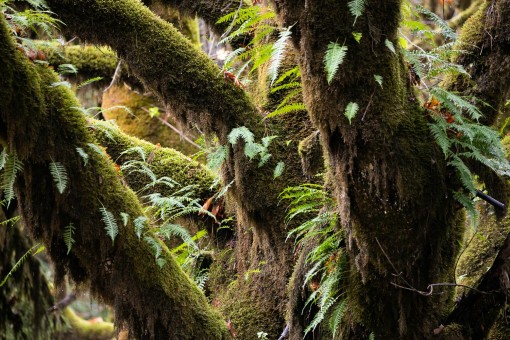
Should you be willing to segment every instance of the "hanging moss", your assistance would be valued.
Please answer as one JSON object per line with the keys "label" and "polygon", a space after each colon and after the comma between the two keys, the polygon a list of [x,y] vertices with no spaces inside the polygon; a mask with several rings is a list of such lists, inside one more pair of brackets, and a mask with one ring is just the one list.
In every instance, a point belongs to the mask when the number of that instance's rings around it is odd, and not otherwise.
{"label": "hanging moss", "polygon": [[[148,244],[137,238],[132,222],[126,226],[120,225],[118,234],[114,241],[106,234],[100,211],[101,206],[107,209],[118,219],[121,211],[133,217],[143,215],[141,206],[133,192],[122,185],[110,161],[87,147],[93,140],[87,130],[85,118],[72,107],[78,105],[71,92],[63,86],[50,86],[58,79],[52,70],[44,66],[34,65],[16,49],[7,30],[5,20],[1,21],[0,28],[0,53],[4,62],[0,65],[2,76],[0,83],[2,98],[0,102],[2,126],[0,133],[9,144],[9,150],[16,153],[24,163],[23,172],[16,181],[16,191],[20,204],[20,216],[34,237],[43,241],[49,254],[56,266],[57,276],[67,272],[78,283],[88,283],[93,293],[107,303],[113,305],[118,323],[126,322],[132,335],[139,338],[206,339],[227,339],[227,331],[225,324],[210,308],[205,297],[181,270],[164,245],[162,257],[166,262],[161,269],[156,263],[153,252]],[[53,161],[59,161],[66,169],[70,182],[62,195],[56,191],[47,166]],[[63,229],[72,222],[76,227],[75,242],[69,255],[63,240]],[[85,167],[75,147],[80,147],[89,152],[89,163]]]}

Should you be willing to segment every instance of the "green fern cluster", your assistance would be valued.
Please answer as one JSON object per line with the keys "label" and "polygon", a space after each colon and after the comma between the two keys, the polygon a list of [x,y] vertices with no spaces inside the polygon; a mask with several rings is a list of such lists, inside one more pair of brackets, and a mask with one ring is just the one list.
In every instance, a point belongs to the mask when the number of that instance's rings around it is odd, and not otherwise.
{"label": "green fern cluster", "polygon": [[342,246],[343,236],[337,225],[337,216],[334,212],[334,200],[324,190],[322,186],[314,184],[304,184],[299,186],[286,188],[280,195],[281,199],[290,200],[289,211],[286,218],[288,222],[298,217],[305,216],[313,216],[289,232],[287,238],[294,237],[296,241],[296,247],[303,246],[307,243],[317,244],[308,254],[306,260],[311,269],[305,274],[304,285],[309,284],[313,291],[305,302],[305,308],[313,303],[319,310],[305,330],[305,335],[314,329],[326,319],[334,338],[337,333],[346,308],[346,300],[342,298],[341,289],[347,267],[347,258]]}
{"label": "green fern cluster", "polygon": [[[476,212],[472,198],[476,193],[474,176],[468,166],[467,161],[475,161],[481,163],[498,174],[504,176],[510,176],[510,165],[507,160],[497,131],[478,122],[482,115],[478,105],[487,105],[472,97],[463,97],[456,93],[431,84],[436,84],[451,76],[457,76],[470,77],[463,67],[451,61],[454,56],[465,52],[454,49],[454,44],[457,37],[455,33],[439,16],[420,6],[412,7],[408,6],[403,24],[413,35],[423,38],[430,48],[413,47],[413,51],[408,51],[406,42],[411,40],[403,35],[403,42],[401,51],[412,69],[414,76],[421,86],[422,96],[429,99],[429,104],[424,105],[430,119],[429,128],[437,144],[441,149],[448,164],[456,170],[457,176],[464,187],[464,191],[455,192],[454,196],[468,211],[476,221]],[[440,29],[439,32],[447,43],[438,46],[434,38],[437,33],[436,27]],[[431,21],[430,26],[419,21],[419,15],[424,15]],[[430,107],[434,100],[438,102]]]}
{"label": "green fern cluster", "polygon": [[3,198],[7,203],[7,207],[9,207],[10,203],[15,197],[14,184],[18,173],[23,171],[23,164],[17,157],[16,153],[8,154],[5,149],[4,149],[0,155],[1,186],[1,188],[3,194]]}
{"label": "green fern cluster", "polygon": [[[248,37],[249,41],[246,45],[238,48],[231,52],[225,61],[224,70],[231,72],[244,84],[249,84],[253,80],[249,77],[263,65],[268,65],[268,76],[272,93],[289,90],[276,109],[269,113],[265,118],[271,118],[276,116],[305,110],[305,106],[298,98],[301,91],[301,87],[299,67],[295,67],[280,76],[280,67],[292,34],[292,26],[287,28],[279,29],[274,19],[275,15],[271,9],[254,5],[228,14],[221,18],[217,23],[231,22],[231,28],[239,27],[234,31],[228,29],[220,43],[231,43],[241,36]],[[274,41],[273,36],[279,37]]]}

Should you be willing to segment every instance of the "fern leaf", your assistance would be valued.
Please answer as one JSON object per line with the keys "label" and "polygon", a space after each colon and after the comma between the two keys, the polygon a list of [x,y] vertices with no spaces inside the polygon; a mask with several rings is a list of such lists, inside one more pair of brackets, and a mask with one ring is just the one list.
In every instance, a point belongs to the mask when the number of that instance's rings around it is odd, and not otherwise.
{"label": "fern leaf", "polygon": [[18,270],[30,255],[35,255],[45,249],[45,247],[43,246],[39,246],[39,244],[36,244],[36,245],[29,249],[16,263],[9,272],[0,283],[1,288],[17,269]]}
{"label": "fern leaf", "polygon": [[271,54],[270,64],[268,70],[268,75],[271,81],[271,85],[277,80],[278,76],[278,71],[285,52],[285,49],[292,32],[291,31],[292,26],[284,30],[279,34],[279,39],[274,43]]}
{"label": "fern leaf", "polygon": [[143,162],[146,162],[146,154],[145,150],[141,147],[139,146],[135,146],[137,147],[132,147],[120,153],[121,156],[124,155],[128,154],[137,153],[139,154]]}
{"label": "fern leaf", "polygon": [[129,214],[122,212],[120,214],[122,219],[123,225],[126,226],[127,226],[130,217]]}
{"label": "fern leaf", "polygon": [[4,194],[4,198],[7,202],[7,207],[9,207],[10,203],[15,196],[14,187],[15,180],[18,172],[21,172],[23,169],[23,163],[18,159],[16,154],[8,155],[5,165],[2,178],[2,189]]}
{"label": "fern leaf", "polygon": [[167,223],[158,230],[157,234],[162,236],[169,240],[170,240],[172,236],[177,236],[182,239],[186,246],[195,248],[197,250],[199,249],[197,244],[194,242],[193,238],[190,234],[187,229],[178,224],[171,223]]}
{"label": "fern leaf", "polygon": [[418,12],[423,14],[432,21],[440,28],[445,39],[454,41],[458,38],[457,37],[456,33],[449,26],[446,22],[437,15],[429,10],[422,6],[419,5],[415,8],[417,8]]}
{"label": "fern leaf", "polygon": [[155,258],[158,259],[161,255],[162,251],[162,247],[158,240],[157,240],[154,238],[149,236],[145,236],[144,239],[144,241],[150,245],[154,252]]}
{"label": "fern leaf", "polygon": [[281,162],[278,162],[274,170],[273,178],[275,179],[283,174],[285,167],[285,166],[284,162],[280,161]]}
{"label": "fern leaf", "polygon": [[363,14],[366,4],[367,0],[353,0],[348,3],[348,7],[350,11],[350,12],[355,18],[353,25],[354,26],[358,17],[359,17]]}
{"label": "fern leaf", "polygon": [[138,238],[140,239],[142,235],[144,229],[148,221],[148,218],[144,216],[139,216],[133,221],[135,228],[135,232]]}
{"label": "fern leaf", "polygon": [[212,152],[207,155],[207,164],[210,169],[214,172],[215,172],[220,169],[223,163],[224,163],[228,156],[228,148],[225,146],[219,146],[216,150]]}
{"label": "fern leaf", "polygon": [[59,162],[51,162],[49,165],[50,172],[52,176],[58,191],[61,195],[64,192],[67,186],[68,181],[68,177],[67,172],[64,166]]}
{"label": "fern leaf", "polygon": [[338,304],[332,313],[330,320],[330,329],[333,334],[333,338],[335,338],[335,334],[336,335],[340,325],[342,319],[345,313],[347,305],[347,301],[345,298],[342,302]]}
{"label": "fern leaf", "polygon": [[76,150],[78,154],[79,154],[82,159],[84,163],[84,166],[86,166],[89,160],[89,155],[80,147],[76,147]]}
{"label": "fern leaf", "polygon": [[230,144],[235,145],[237,142],[239,138],[243,139],[246,144],[249,144],[254,143],[254,136],[252,132],[247,128],[244,126],[236,128],[235,128],[230,132],[228,136],[228,140]]}
{"label": "fern leaf", "polygon": [[353,102],[349,102],[346,107],[344,114],[347,118],[349,122],[350,125],[352,120],[354,118],[357,113],[359,109],[359,107],[357,103]]}
{"label": "fern leaf", "polygon": [[94,151],[103,157],[107,156],[106,155],[106,151],[97,145],[93,143],[88,143],[87,145]]}
{"label": "fern leaf", "polygon": [[374,80],[379,84],[382,89],[383,87],[383,77],[379,75],[375,75],[374,73]]}
{"label": "fern leaf", "polygon": [[303,111],[307,109],[303,103],[292,103],[294,104],[289,104],[281,107],[275,110],[266,116],[265,115],[264,119],[268,119],[277,116],[287,114],[292,112]]}
{"label": "fern leaf", "polygon": [[384,41],[386,47],[394,54],[396,54],[396,51],[394,45],[390,40],[386,39],[385,42]]}
{"label": "fern leaf", "polygon": [[5,149],[3,149],[0,155],[0,170],[2,170],[4,168],[7,161],[9,155],[7,153]]}
{"label": "fern leaf", "polygon": [[115,239],[118,234],[118,227],[117,222],[113,214],[109,211],[103,206],[99,209],[102,215],[102,221],[103,221],[105,225],[105,229],[108,235],[112,240],[112,244],[113,244]]}
{"label": "fern leaf", "polygon": [[94,77],[86,80],[77,85],[77,89],[79,89],[92,83],[99,81],[103,79],[103,77]]}
{"label": "fern leaf", "polygon": [[326,72],[326,76],[328,84],[330,84],[338,70],[340,64],[342,64],[347,52],[348,47],[331,41],[328,45],[324,58],[324,67]]}
{"label": "fern leaf", "polygon": [[72,236],[75,230],[75,228],[73,225],[73,223],[71,223],[64,228],[63,236],[64,242],[67,248],[67,254],[69,254],[72,248],[72,246],[75,242],[75,241]]}
{"label": "fern leaf", "polygon": [[12,226],[16,223],[21,219],[19,215],[18,215],[1,222],[0,221],[0,226],[8,226],[10,224]]}

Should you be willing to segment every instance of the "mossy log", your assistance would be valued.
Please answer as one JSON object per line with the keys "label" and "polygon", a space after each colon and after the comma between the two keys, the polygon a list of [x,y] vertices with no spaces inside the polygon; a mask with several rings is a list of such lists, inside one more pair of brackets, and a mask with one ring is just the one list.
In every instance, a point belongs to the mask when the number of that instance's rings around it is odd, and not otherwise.
{"label": "mossy log", "polygon": [[[136,236],[132,222],[118,226],[118,234],[113,241],[105,231],[100,208],[105,208],[118,218],[120,212],[128,213],[131,219],[143,215],[142,207],[133,192],[122,185],[110,161],[90,149],[87,143],[93,143],[93,138],[87,130],[85,118],[73,108],[79,105],[71,92],[63,86],[49,86],[58,79],[55,73],[45,66],[32,64],[15,46],[2,15],[0,27],[0,53],[2,57],[0,87],[0,135],[8,151],[24,163],[23,172],[17,177],[15,185],[22,221],[35,238],[43,241],[50,256],[56,265],[57,275],[70,274],[75,282],[89,284],[92,292],[114,307],[118,324],[126,324],[132,335],[138,338],[205,339],[227,339],[229,335],[224,321],[210,308],[204,295],[182,271],[162,243],[165,264],[161,269],[156,263],[153,252],[148,244]],[[64,192],[59,193],[55,187],[47,165],[52,162],[60,162],[65,168],[69,178],[69,182]],[[68,255],[63,238],[64,228],[71,223],[75,226],[74,243]],[[89,159],[86,167],[76,151],[76,146],[88,151]]]}

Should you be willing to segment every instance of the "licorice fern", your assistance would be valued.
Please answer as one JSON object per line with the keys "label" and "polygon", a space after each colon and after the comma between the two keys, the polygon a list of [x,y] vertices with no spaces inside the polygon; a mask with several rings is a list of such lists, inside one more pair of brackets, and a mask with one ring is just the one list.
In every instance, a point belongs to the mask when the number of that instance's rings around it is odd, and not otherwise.
{"label": "licorice fern", "polygon": [[289,209],[286,219],[288,223],[299,216],[313,216],[306,220],[288,233],[287,240],[291,237],[295,238],[296,248],[310,242],[318,244],[307,254],[306,261],[311,268],[305,274],[303,285],[310,285],[312,292],[305,303],[305,308],[312,303],[319,309],[305,330],[305,335],[314,329],[325,320],[329,320],[331,331],[335,334],[342,319],[345,308],[345,302],[340,293],[347,265],[346,255],[342,247],[343,237],[337,226],[337,216],[334,212],[334,199],[324,191],[322,186],[314,184],[305,184],[300,186],[286,188],[280,195],[281,200],[290,200]]}
{"label": "licorice fern", "polygon": [[62,194],[65,190],[67,186],[67,184],[69,180],[67,172],[64,166],[59,162],[50,162],[49,165],[49,169],[55,184],[59,193]]}
{"label": "licorice fern", "polygon": [[348,2],[348,7],[351,14],[355,17],[354,21],[353,26],[355,25],[356,21],[363,13],[365,9],[367,2],[367,0],[353,0]]}
{"label": "licorice fern", "polygon": [[16,153],[3,157],[6,157],[4,166],[2,170],[2,177],[1,188],[3,192],[4,199],[7,203],[7,207],[9,207],[11,201],[15,198],[14,185],[16,178],[17,174],[23,170],[23,164],[17,157]]}
{"label": "licorice fern", "polygon": [[75,242],[75,241],[72,236],[73,236],[75,229],[73,223],[69,223],[64,229],[63,236],[64,242],[66,246],[67,250],[67,254],[69,254],[72,248],[72,246]]}
{"label": "licorice fern", "polygon": [[109,211],[103,206],[99,208],[99,210],[102,216],[102,218],[101,218],[105,225],[105,229],[107,233],[107,235],[112,239],[112,243],[113,245],[115,239],[118,234],[118,227],[117,222],[113,214]]}
{"label": "licorice fern", "polygon": [[330,42],[327,47],[324,57],[323,64],[324,62],[324,67],[326,74],[326,78],[329,85],[335,76],[347,53],[348,47],[344,45],[340,45],[335,42]]}
{"label": "licorice fern", "polygon": [[9,272],[0,283],[0,287],[2,287],[13,274],[15,272],[20,268],[30,255],[34,256],[45,249],[45,247],[43,246],[39,246],[39,244],[36,244],[36,245],[29,249],[16,263]]}

